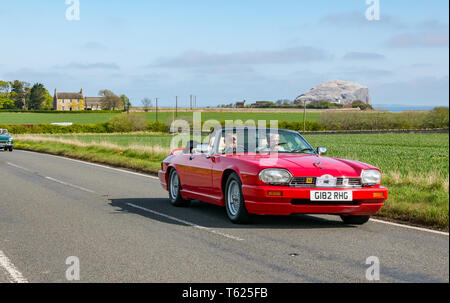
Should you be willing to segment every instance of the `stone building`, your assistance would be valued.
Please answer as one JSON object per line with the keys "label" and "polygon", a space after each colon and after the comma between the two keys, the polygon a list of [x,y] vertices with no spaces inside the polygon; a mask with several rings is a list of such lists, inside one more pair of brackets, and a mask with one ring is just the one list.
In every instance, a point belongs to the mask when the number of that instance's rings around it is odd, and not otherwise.
{"label": "stone building", "polygon": [[102,98],[100,97],[85,97],[85,110],[102,110]]}
{"label": "stone building", "polygon": [[58,92],[56,88],[53,99],[53,110],[64,111],[81,111],[85,109],[85,106],[83,93],[83,89],[80,90],[80,92]]}

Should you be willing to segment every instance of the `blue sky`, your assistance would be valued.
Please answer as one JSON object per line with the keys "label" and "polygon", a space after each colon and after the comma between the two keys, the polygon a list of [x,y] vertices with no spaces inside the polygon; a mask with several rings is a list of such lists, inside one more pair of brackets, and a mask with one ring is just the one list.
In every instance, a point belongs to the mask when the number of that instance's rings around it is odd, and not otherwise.
{"label": "blue sky", "polygon": [[87,95],[95,97],[100,89],[112,89],[116,94],[127,94],[136,106],[143,97],[159,98],[161,105],[172,105],[177,94],[185,107],[189,104],[189,94],[196,94],[199,106],[211,106],[245,99],[249,101],[263,100],[292,99],[323,81],[337,79],[358,82],[369,87],[374,104],[427,105],[448,105],[449,87],[448,1],[438,0],[428,1],[380,0],[380,21],[367,21],[364,16],[368,6],[364,0],[327,0],[304,1],[299,0],[259,1],[249,0],[206,1],[80,0],[80,21],[66,21],[66,0],[1,0],[0,13],[0,25],[3,29],[0,51],[0,79],[43,83],[51,92],[56,88],[60,91],[77,91],[82,87]]}

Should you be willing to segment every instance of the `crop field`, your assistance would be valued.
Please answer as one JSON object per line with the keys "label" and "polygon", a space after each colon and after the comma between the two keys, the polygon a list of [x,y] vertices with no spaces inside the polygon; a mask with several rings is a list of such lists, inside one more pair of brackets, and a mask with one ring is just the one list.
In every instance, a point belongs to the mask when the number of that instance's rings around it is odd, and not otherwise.
{"label": "crop field", "polygon": [[[0,112],[0,124],[33,124],[54,123],[69,122],[77,124],[93,124],[106,122],[112,117],[119,114],[111,113],[66,113],[62,114],[54,113],[22,113]],[[276,119],[280,121],[286,121],[290,122],[299,121],[303,121],[303,113],[293,113],[287,112],[273,113],[257,112],[253,113],[249,112],[202,112],[202,120],[204,121],[212,119],[217,120],[243,120],[244,122],[249,119],[258,120],[271,120]],[[158,112],[158,120],[169,124],[175,116],[173,112]],[[180,112],[177,118],[192,121],[192,112]],[[315,112],[311,113],[307,113],[307,120],[316,122],[318,120],[320,113]],[[156,116],[155,112],[139,113],[146,116],[148,122],[156,121]]]}
{"label": "crop field", "polygon": [[[366,162],[379,167],[383,172],[383,185],[390,189],[390,197],[380,215],[389,218],[448,229],[449,223],[449,134],[382,134],[360,135],[348,134],[346,135],[309,135],[305,137],[313,146],[325,146],[329,149],[327,156],[345,158]],[[96,153],[102,153],[104,158],[115,157],[113,162],[104,161],[104,163],[115,164],[151,172],[155,172],[160,162],[168,153],[172,136],[167,134],[155,134],[134,133],[130,134],[94,134],[72,135],[27,135],[17,136],[19,148],[31,149],[88,159],[94,157]],[[95,162],[103,162],[98,157]],[[84,157],[78,154],[84,152]]]}

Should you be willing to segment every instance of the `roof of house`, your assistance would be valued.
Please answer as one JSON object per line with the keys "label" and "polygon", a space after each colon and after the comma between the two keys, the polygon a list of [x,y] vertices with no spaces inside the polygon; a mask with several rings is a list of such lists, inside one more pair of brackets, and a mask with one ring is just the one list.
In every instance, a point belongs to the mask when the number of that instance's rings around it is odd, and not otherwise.
{"label": "roof of house", "polygon": [[81,93],[67,92],[57,92],[55,96],[56,96],[57,99],[82,99],[84,98],[82,94]]}
{"label": "roof of house", "polygon": [[85,102],[100,102],[102,101],[102,97],[85,97]]}

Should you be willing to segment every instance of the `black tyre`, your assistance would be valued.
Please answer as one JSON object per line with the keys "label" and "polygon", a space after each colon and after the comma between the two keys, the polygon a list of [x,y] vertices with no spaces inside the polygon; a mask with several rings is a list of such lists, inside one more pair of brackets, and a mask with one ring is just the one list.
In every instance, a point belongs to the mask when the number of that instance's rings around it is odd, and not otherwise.
{"label": "black tyre", "polygon": [[12,152],[13,151],[13,147],[9,147],[9,152]]}
{"label": "black tyre", "polygon": [[169,198],[172,205],[179,207],[186,207],[190,205],[190,200],[184,200],[181,196],[181,192],[180,194],[181,187],[180,180],[178,176],[176,169],[172,169],[169,175],[168,183],[169,194]]}
{"label": "black tyre", "polygon": [[228,218],[234,223],[238,223],[241,224],[249,222],[249,215],[245,206],[245,202],[244,197],[242,193],[242,185],[241,181],[239,177],[236,173],[232,173],[228,178],[225,189],[225,194],[224,192],[226,210]]}
{"label": "black tyre", "polygon": [[347,215],[342,215],[340,216],[344,223],[347,224],[360,225],[364,224],[368,222],[370,218],[370,216],[366,215],[357,216]]}
{"label": "black tyre", "polygon": [[5,152],[6,151],[8,150],[8,147],[5,147],[3,148]]}

